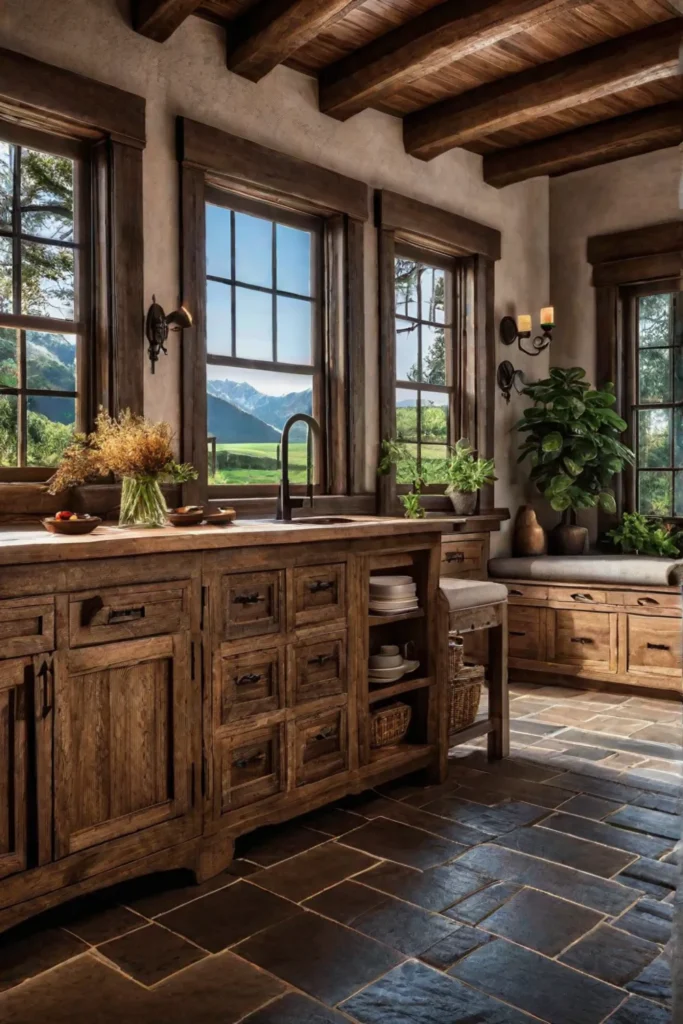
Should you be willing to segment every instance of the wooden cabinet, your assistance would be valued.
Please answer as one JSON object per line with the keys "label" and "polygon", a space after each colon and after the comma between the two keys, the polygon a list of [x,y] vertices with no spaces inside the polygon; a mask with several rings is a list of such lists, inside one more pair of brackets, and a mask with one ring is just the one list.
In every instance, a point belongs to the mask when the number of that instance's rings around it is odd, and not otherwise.
{"label": "wooden cabinet", "polygon": [[30,658],[0,662],[0,879],[25,869],[27,865],[27,776],[29,764],[27,720],[32,702],[29,691],[33,681],[33,666]]}
{"label": "wooden cabinet", "polygon": [[346,769],[348,765],[348,721],[345,706],[324,712],[297,718],[293,724],[296,786],[302,786],[336,774]]}
{"label": "wooden cabinet", "polygon": [[626,666],[629,673],[636,674],[649,674],[665,677],[680,681],[682,672],[681,645],[681,620],[661,617],[630,614],[627,619],[627,645]]}
{"label": "wooden cabinet", "polygon": [[14,658],[49,651],[54,647],[54,602],[53,598],[32,597],[23,599],[0,601],[0,659]]}
{"label": "wooden cabinet", "polygon": [[321,622],[331,623],[335,619],[346,617],[346,596],[345,565],[332,565],[308,566],[293,569],[295,626],[299,627]]}
{"label": "wooden cabinet", "polygon": [[223,614],[223,632],[224,640],[278,633],[284,628],[284,620],[282,614],[284,573],[280,570],[254,573],[237,573],[228,575],[223,578],[221,590],[221,606]]}
{"label": "wooden cabinet", "polygon": [[606,612],[583,612],[562,609],[552,611],[552,617],[547,657],[549,661],[570,665],[588,666],[608,671],[616,671],[617,664],[616,653],[617,631],[616,615]]}
{"label": "wooden cabinet", "polygon": [[250,652],[239,654],[217,655],[214,678],[217,700],[216,724],[220,726],[277,710],[285,705],[285,649],[280,647],[257,652]]}
{"label": "wooden cabinet", "polygon": [[71,647],[94,645],[182,631],[190,627],[190,585],[186,582],[177,584],[153,584],[146,587],[139,584],[127,587],[107,588],[72,595],[69,602],[69,639]]}
{"label": "wooden cabinet", "polygon": [[214,799],[214,816],[217,822],[227,812],[253,804],[280,793],[285,787],[286,779],[284,729],[283,724],[275,724],[260,728],[221,736],[216,742],[216,771]]}
{"label": "wooden cabinet", "polygon": [[482,578],[486,576],[488,556],[488,535],[443,535],[440,573],[444,576],[461,576],[467,578]]}
{"label": "wooden cabinet", "polygon": [[512,605],[509,609],[508,627],[509,647],[510,658],[515,658],[535,660],[543,660],[545,653],[545,641],[542,609],[535,607],[520,607]]}
{"label": "wooden cabinet", "polygon": [[181,634],[62,652],[55,659],[54,702],[55,776],[55,854],[59,858],[153,827],[162,828],[191,813],[199,766],[193,760],[193,731],[199,731],[200,711],[191,676],[191,657],[189,636]]}
{"label": "wooden cabinet", "polygon": [[347,660],[346,648],[347,644],[346,632],[343,631],[323,638],[305,641],[295,645],[290,650],[289,699],[290,705],[295,705],[345,692],[347,688],[346,666]]}

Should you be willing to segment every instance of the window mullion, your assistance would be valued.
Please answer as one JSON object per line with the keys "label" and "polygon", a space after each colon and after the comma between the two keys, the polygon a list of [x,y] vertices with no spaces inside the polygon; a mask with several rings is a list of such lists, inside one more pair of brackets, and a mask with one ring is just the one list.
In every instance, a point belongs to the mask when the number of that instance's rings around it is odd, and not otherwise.
{"label": "window mullion", "polygon": [[272,306],[272,341],[273,361],[277,363],[278,359],[277,328],[277,267],[276,248],[277,244],[276,223],[274,220],[271,226],[271,262],[272,284],[271,304]]}
{"label": "window mullion", "polygon": [[235,284],[236,276],[236,236],[235,213],[232,209],[230,212],[231,237],[230,254],[231,267],[230,271],[231,281],[230,287],[231,293],[231,351],[234,359],[236,356],[236,288]]}

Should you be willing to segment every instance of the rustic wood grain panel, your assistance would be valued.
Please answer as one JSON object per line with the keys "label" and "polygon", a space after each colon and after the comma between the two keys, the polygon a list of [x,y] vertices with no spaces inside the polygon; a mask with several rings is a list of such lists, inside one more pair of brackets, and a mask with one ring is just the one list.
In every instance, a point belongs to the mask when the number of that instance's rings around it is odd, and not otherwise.
{"label": "rustic wood grain panel", "polygon": [[675,252],[683,250],[683,220],[676,220],[610,234],[590,237],[587,242],[586,256],[589,263],[596,264]]}
{"label": "rustic wood grain panel", "polygon": [[501,233],[495,229],[442,209],[387,190],[382,190],[379,194],[380,224],[385,231],[393,230],[410,241],[429,244],[432,248],[440,245],[446,251],[458,255],[480,254],[494,261],[501,258]]}
{"label": "rustic wood grain panel", "polygon": [[133,0],[133,24],[136,31],[145,36],[158,42],[163,42],[168,39],[183,22],[198,9],[202,0]]}
{"label": "rustic wood grain panel", "polygon": [[0,663],[0,878],[4,878],[23,870],[27,864],[27,806],[28,750],[27,715],[29,706],[27,685],[31,662],[27,659]]}

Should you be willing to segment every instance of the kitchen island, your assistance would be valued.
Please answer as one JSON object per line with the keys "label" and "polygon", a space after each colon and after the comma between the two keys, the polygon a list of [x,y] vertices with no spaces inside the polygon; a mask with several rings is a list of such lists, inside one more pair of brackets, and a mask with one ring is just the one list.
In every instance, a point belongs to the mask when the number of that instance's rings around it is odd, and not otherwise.
{"label": "kitchen island", "polygon": [[[131,877],[184,866],[203,881],[228,867],[237,835],[278,822],[421,768],[435,781],[444,774],[445,618],[439,593],[440,531],[429,521],[347,517],[343,520],[239,523],[232,526],[125,530],[103,525],[87,537],[56,537],[32,526],[0,529],[0,930],[63,901]],[[408,612],[374,616],[367,605],[371,573],[412,575],[420,606]],[[368,655],[382,644],[410,644],[421,668],[392,685],[371,690],[367,676]],[[393,746],[376,746],[372,739],[372,714],[397,700],[410,707],[410,724],[405,739]]]}

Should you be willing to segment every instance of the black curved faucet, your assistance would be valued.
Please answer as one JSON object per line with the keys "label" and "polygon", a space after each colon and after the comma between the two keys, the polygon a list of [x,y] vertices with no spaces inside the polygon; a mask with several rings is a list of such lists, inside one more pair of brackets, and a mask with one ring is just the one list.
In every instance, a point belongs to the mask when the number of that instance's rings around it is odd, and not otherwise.
{"label": "black curved faucet", "polygon": [[320,436],[319,425],[313,417],[303,413],[298,413],[290,417],[283,427],[281,439],[281,454],[282,472],[281,483],[276,506],[276,520],[290,522],[292,517],[292,507],[303,508],[304,498],[291,498],[290,489],[288,467],[289,434],[292,427],[296,422],[305,422],[308,426],[307,457],[307,495],[313,508],[312,457],[312,451],[313,435],[318,441]]}

